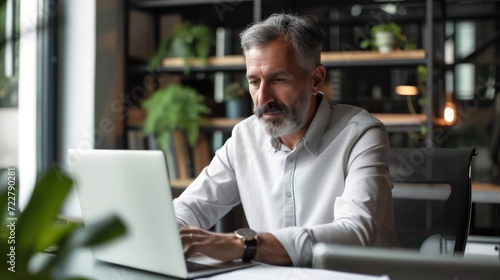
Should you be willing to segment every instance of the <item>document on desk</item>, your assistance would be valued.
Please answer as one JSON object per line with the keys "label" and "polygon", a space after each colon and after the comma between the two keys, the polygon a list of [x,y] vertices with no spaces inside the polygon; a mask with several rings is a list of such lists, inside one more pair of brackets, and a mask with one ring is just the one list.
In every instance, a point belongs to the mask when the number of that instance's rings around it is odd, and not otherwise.
{"label": "document on desk", "polygon": [[258,264],[260,265],[240,270],[225,273],[206,278],[198,278],[198,280],[206,279],[213,280],[232,280],[236,279],[241,280],[253,280],[257,279],[262,280],[318,280],[325,279],[332,280],[330,279],[339,280],[387,280],[391,279],[387,275],[378,276],[341,272],[329,270],[305,268],[276,266],[263,264]]}

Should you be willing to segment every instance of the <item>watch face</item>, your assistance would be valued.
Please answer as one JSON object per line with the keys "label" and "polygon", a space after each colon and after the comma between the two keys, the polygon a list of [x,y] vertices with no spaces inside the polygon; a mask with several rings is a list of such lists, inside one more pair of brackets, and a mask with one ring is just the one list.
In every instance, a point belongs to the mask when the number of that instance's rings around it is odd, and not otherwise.
{"label": "watch face", "polygon": [[247,228],[242,228],[244,229],[239,229],[235,232],[242,237],[247,238],[252,238],[256,236],[256,232],[252,230]]}

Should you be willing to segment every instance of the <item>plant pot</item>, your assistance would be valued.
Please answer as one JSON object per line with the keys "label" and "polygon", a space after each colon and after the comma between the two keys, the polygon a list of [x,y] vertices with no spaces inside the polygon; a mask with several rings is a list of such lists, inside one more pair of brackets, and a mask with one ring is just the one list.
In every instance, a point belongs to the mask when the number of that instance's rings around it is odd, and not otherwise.
{"label": "plant pot", "polygon": [[236,99],[234,100],[227,100],[226,103],[226,117],[229,118],[239,118],[243,116],[243,105],[241,100]]}
{"label": "plant pot", "polygon": [[375,34],[375,43],[380,53],[386,53],[390,52],[394,49],[395,41],[396,41],[394,35],[390,32],[381,31],[376,33]]}

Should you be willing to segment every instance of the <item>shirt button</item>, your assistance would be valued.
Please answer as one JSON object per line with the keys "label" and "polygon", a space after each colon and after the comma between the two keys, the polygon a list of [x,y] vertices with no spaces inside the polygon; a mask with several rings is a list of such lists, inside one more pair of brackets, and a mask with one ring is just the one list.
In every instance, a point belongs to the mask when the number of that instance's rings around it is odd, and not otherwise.
{"label": "shirt button", "polygon": [[290,198],[291,197],[291,193],[290,192],[286,192],[286,197]]}

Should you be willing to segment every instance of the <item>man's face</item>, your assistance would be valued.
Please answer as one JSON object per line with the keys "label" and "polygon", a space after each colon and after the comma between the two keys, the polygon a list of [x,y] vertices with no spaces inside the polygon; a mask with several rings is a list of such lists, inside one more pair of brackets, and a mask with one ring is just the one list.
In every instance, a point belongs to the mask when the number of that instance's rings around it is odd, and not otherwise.
{"label": "man's face", "polygon": [[296,63],[294,54],[284,41],[277,40],[261,48],[253,48],[247,51],[246,58],[247,78],[249,82],[249,89],[254,105],[254,112],[259,120],[265,127],[266,132],[271,136],[276,138],[288,135],[300,129],[308,121],[308,115],[312,94],[311,79],[306,76],[303,71]]}

